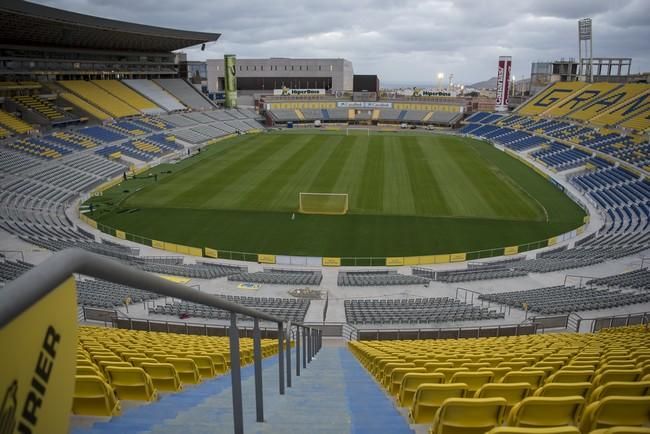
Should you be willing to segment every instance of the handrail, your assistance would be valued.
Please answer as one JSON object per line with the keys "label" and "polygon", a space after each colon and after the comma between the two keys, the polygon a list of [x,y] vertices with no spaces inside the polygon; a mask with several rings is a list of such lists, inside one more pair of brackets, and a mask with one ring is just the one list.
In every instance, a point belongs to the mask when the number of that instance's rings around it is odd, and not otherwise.
{"label": "handrail", "polygon": [[[149,291],[166,296],[185,300],[276,323],[283,323],[284,320],[269,314],[225,300],[217,296],[198,291],[181,284],[175,283],[141,270],[136,269],[109,258],[77,248],[72,248],[56,253],[48,259],[7,284],[0,294],[0,327],[4,326],[72,275],[77,273]],[[302,324],[293,323],[301,327]]]}
{"label": "handrail", "polygon": [[[239,345],[240,334],[237,325],[237,313],[254,319],[253,332],[256,422],[264,422],[263,406],[261,333],[259,319],[277,323],[278,339],[279,394],[285,394],[285,377],[287,389],[291,387],[291,345],[292,327],[296,327],[295,335],[296,353],[296,376],[300,375],[299,362],[302,348],[303,369],[322,346],[322,329],[300,323],[292,323],[272,315],[228,301],[217,296],[196,290],[124,264],[112,259],[76,248],[72,248],[56,253],[48,259],[7,284],[0,293],[0,329],[10,323],[42,298],[57,288],[74,274],[81,274],[171,297],[230,311],[230,324],[228,328],[232,393],[234,430],[235,434],[244,434]],[[300,328],[303,328],[303,345],[300,344]],[[282,350],[286,344],[286,355]],[[286,378],[284,371],[286,361]]]}

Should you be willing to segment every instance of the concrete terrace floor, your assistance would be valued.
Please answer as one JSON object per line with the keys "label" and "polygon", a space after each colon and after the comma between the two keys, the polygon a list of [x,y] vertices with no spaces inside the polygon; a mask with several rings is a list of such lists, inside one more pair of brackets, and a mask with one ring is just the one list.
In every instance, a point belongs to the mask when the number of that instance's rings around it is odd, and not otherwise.
{"label": "concrete terrace floor", "polygon": [[[323,347],[306,369],[301,371],[301,377],[295,377],[295,351],[293,355],[292,387],[287,389],[285,395],[278,395],[278,360],[276,356],[263,360],[264,423],[256,423],[253,366],[249,365],[242,369],[242,384],[244,411],[244,432],[263,434],[312,434],[414,434],[407,421],[398,411],[390,398],[347,349],[342,340],[325,339]],[[87,418],[72,417],[71,434],[170,434],[174,433],[197,434],[233,433],[233,422],[231,384],[230,376],[226,375],[174,394],[164,394],[159,402],[126,408],[122,415],[107,422],[99,422],[89,425]]]}

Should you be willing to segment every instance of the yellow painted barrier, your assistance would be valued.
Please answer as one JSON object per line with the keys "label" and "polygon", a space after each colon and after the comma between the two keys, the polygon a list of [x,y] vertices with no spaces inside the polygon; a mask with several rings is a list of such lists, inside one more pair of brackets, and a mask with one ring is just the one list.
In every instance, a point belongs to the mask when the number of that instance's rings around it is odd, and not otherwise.
{"label": "yellow painted barrier", "polygon": [[551,246],[557,244],[558,240],[558,238],[556,237],[552,237],[548,239],[548,246]]}
{"label": "yellow painted barrier", "polygon": [[466,253],[455,253],[450,255],[450,262],[462,262],[466,260]]}
{"label": "yellow painted barrier", "polygon": [[583,219],[583,223],[588,224],[590,221],[590,217],[589,215],[585,215]]}
{"label": "yellow painted barrier", "polygon": [[152,247],[155,248],[160,249],[164,249],[164,242],[156,240],[152,240]]}
{"label": "yellow painted barrier", "polygon": [[174,243],[164,242],[164,250],[165,250],[173,252],[177,252],[177,245]]}
{"label": "yellow painted barrier", "polygon": [[335,266],[337,267],[341,265],[341,258],[339,257],[323,257],[322,260],[322,265],[325,266]]}
{"label": "yellow painted barrier", "polygon": [[407,256],[409,257],[404,257],[404,261],[403,265],[418,265],[421,263],[420,260],[421,257],[419,256]]}
{"label": "yellow painted barrier", "polygon": [[98,228],[97,222],[91,219],[86,217],[86,223],[90,226],[96,229]]}
{"label": "yellow painted barrier", "polygon": [[203,254],[203,252],[201,248],[193,247],[189,247],[189,255],[201,257]]}
{"label": "yellow painted barrier", "polygon": [[518,253],[518,246],[510,246],[504,248],[504,255],[513,255]]}
{"label": "yellow painted barrier", "polygon": [[207,257],[214,258],[218,258],[218,250],[206,247],[204,249],[204,255]]}
{"label": "yellow painted barrier", "polygon": [[424,256],[420,256],[419,259],[419,264],[422,265],[434,264],[435,262],[435,255],[428,255]]}
{"label": "yellow painted barrier", "polygon": [[176,244],[176,252],[182,254],[189,254],[189,246],[182,245],[178,244],[177,246]]}
{"label": "yellow painted barrier", "polygon": [[116,230],[115,233],[115,235],[117,238],[125,240],[126,238],[126,236],[125,232],[120,230]]}
{"label": "yellow painted barrier", "polygon": [[450,255],[448,254],[442,254],[440,255],[435,255],[434,258],[434,263],[436,264],[449,263],[450,261]]}
{"label": "yellow painted barrier", "polygon": [[387,257],[386,260],[386,266],[400,266],[404,265],[404,257]]}
{"label": "yellow painted barrier", "polygon": [[276,257],[275,255],[263,254],[258,254],[258,262],[260,263],[271,264],[275,264],[276,262]]}
{"label": "yellow painted barrier", "polygon": [[584,225],[579,227],[576,230],[576,235],[580,235],[580,234],[584,233],[585,229],[585,226]]}

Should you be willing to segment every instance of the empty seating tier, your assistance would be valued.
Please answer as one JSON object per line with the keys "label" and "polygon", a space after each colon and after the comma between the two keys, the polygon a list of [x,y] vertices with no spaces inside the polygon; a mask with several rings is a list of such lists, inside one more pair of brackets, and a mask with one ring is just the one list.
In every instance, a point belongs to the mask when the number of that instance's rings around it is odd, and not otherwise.
{"label": "empty seating tier", "polygon": [[27,133],[33,129],[29,124],[7,112],[0,109],[0,125],[11,131],[21,134]]}
{"label": "empty seating tier", "polygon": [[640,269],[606,277],[593,279],[586,282],[589,285],[609,286],[625,288],[646,289],[644,290],[650,289],[650,270],[647,268],[642,268]]}
{"label": "empty seating tier", "polygon": [[214,105],[205,97],[199,93],[200,92],[187,82],[181,79],[156,79],[155,83],[171,94],[185,105],[196,110],[203,110],[214,109]]}
{"label": "empty seating tier", "polygon": [[151,80],[141,79],[129,79],[122,82],[146,97],[167,111],[173,111],[184,110],[187,108],[184,105],[168,92],[163,89]]}
{"label": "empty seating tier", "polygon": [[[434,340],[352,341],[347,346],[366,369],[407,414],[415,432],[424,432],[424,425],[428,425],[431,433],[568,433],[595,434],[593,430],[621,426],[639,427],[650,425],[650,398],[647,394],[650,386],[647,375],[650,371],[650,336],[643,326],[601,330],[594,334],[561,333],[520,336]],[[646,432],[624,427],[619,433]]]}
{"label": "empty seating tier", "polygon": [[[121,402],[130,401],[152,402],[158,400],[161,392],[179,392],[186,385],[197,384],[228,372],[230,368],[229,341],[227,337],[211,337],[93,327],[80,327],[76,355],[76,374],[72,413],[87,416],[116,416],[121,414]],[[241,338],[239,343],[241,364],[245,365],[252,362],[253,345],[251,338]],[[262,357],[267,357],[277,352],[277,341],[268,339],[261,339]]]}
{"label": "empty seating tier", "polygon": [[505,314],[464,303],[447,297],[442,298],[392,299],[375,299],[345,300],[344,304],[347,322],[351,324],[421,324],[442,322],[493,319],[503,318]]}
{"label": "empty seating tier", "polygon": [[146,114],[158,114],[166,112],[150,101],[117,80],[95,80],[91,82],[100,87],[109,93],[125,102],[130,106]]}
{"label": "empty seating tier", "polygon": [[228,276],[228,280],[233,281],[240,281],[254,283],[293,285],[319,285],[322,280],[322,271],[298,270],[266,269],[262,272],[233,274]]}
{"label": "empty seating tier", "polygon": [[[288,321],[297,322],[303,322],[311,301],[307,299],[269,298],[236,296],[228,295],[219,295],[219,297],[238,304],[250,307]],[[167,304],[163,306],[156,306],[154,310],[150,310],[150,313],[179,316],[183,318],[193,317],[200,318],[206,318],[226,320],[230,319],[230,313],[220,309],[189,302],[177,302],[172,304]],[[251,317],[239,316],[241,320],[251,320]]]}
{"label": "empty seating tier", "polygon": [[140,112],[128,104],[116,97],[112,95],[100,87],[88,81],[76,80],[68,80],[57,82],[66,88],[97,107],[102,111],[107,113],[116,118],[128,116],[135,116],[140,114]]}
{"label": "empty seating tier", "polygon": [[337,286],[381,286],[404,285],[427,284],[430,280],[425,277],[414,275],[408,275],[398,274],[396,270],[372,271],[339,271],[337,279]]}
{"label": "empty seating tier", "polygon": [[479,295],[479,299],[486,300],[524,309],[543,314],[553,314],[618,307],[636,303],[645,303],[650,301],[650,293],[624,292],[617,290],[613,290],[590,288],[579,288],[564,285],[528,290]]}

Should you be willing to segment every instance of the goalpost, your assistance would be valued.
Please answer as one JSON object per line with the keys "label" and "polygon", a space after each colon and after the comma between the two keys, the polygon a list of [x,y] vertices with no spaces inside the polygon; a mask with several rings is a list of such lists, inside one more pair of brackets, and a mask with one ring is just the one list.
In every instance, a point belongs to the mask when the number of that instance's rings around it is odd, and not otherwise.
{"label": "goalpost", "polygon": [[299,192],[299,212],[303,214],[343,215],[347,213],[349,208],[349,195],[346,193],[319,193]]}
{"label": "goalpost", "polygon": [[367,136],[370,136],[370,128],[364,127],[347,127],[346,130],[346,135],[349,136],[351,131],[354,133],[354,131],[365,131],[367,134]]}

